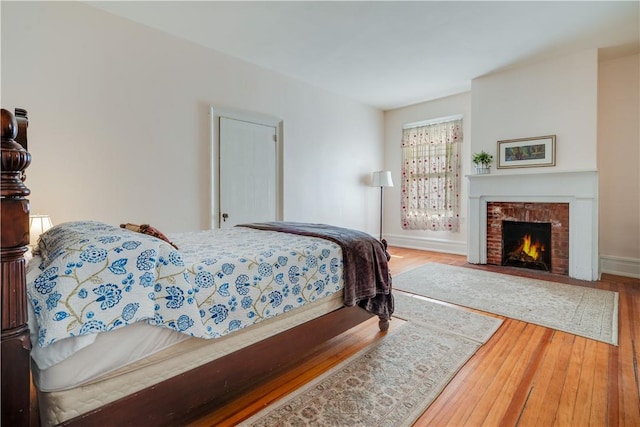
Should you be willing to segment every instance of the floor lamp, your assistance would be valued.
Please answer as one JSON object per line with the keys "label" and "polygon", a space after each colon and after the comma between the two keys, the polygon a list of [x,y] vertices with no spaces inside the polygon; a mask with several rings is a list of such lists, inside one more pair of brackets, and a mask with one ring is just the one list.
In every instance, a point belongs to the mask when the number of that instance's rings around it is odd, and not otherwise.
{"label": "floor lamp", "polygon": [[384,187],[393,187],[391,171],[377,171],[372,173],[372,186],[376,187],[380,187],[380,239],[382,242],[383,216],[383,193]]}

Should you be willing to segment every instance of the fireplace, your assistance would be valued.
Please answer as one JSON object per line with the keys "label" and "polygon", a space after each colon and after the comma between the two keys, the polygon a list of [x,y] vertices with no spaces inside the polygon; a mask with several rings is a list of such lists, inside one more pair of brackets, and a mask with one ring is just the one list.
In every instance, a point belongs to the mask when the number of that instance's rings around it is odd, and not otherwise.
{"label": "fireplace", "polygon": [[469,183],[467,242],[468,246],[467,260],[474,264],[489,264],[502,265],[502,221],[524,221],[538,223],[551,223],[551,272],[583,280],[599,280],[598,229],[598,174],[595,170],[573,171],[551,170],[547,167],[540,171],[526,170],[502,171],[498,173],[485,175],[467,175]]}
{"label": "fireplace", "polygon": [[503,221],[502,228],[502,265],[548,271],[551,271],[551,223],[536,223],[520,221]]}

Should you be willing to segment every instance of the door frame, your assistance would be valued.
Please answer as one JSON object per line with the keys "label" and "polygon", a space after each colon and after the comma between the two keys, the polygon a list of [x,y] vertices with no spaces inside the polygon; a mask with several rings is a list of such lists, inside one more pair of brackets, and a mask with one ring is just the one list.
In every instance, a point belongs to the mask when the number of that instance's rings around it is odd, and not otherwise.
{"label": "door frame", "polygon": [[211,173],[210,177],[211,193],[210,229],[220,228],[220,138],[220,117],[269,126],[276,127],[276,220],[283,220],[283,139],[284,134],[283,127],[283,121],[275,116],[232,109],[224,107],[219,107],[211,105],[209,113],[210,122],[211,160]]}

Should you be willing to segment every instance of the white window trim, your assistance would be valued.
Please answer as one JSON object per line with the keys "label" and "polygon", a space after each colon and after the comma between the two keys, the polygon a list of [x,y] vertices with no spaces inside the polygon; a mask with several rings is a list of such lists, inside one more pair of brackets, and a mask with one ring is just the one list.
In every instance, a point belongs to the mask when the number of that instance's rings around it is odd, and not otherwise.
{"label": "white window trim", "polygon": [[423,121],[404,124],[402,128],[403,130],[408,129],[424,126],[452,121],[460,119],[464,119],[462,114],[457,114],[459,115],[454,115],[450,116],[427,120]]}

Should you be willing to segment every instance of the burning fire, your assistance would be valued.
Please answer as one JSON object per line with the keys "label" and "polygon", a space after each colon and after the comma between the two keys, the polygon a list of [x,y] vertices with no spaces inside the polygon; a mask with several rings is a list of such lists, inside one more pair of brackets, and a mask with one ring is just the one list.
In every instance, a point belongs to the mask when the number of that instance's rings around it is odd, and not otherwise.
{"label": "burning fire", "polygon": [[522,243],[521,251],[527,254],[532,259],[536,261],[541,258],[543,250],[545,250],[544,245],[537,241],[533,243],[530,235],[526,234],[523,239],[523,245]]}

